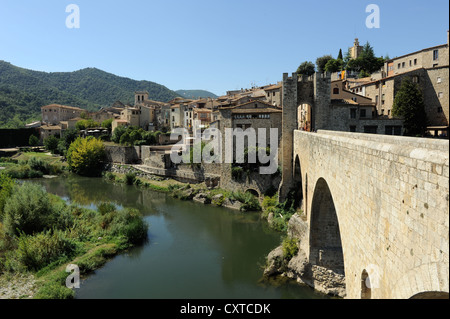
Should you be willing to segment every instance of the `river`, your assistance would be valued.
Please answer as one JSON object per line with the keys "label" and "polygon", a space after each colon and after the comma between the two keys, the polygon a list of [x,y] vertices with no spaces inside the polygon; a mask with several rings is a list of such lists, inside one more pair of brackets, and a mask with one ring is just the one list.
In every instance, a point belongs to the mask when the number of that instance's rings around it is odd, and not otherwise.
{"label": "river", "polygon": [[260,220],[259,213],[243,213],[224,208],[173,199],[170,195],[121,184],[114,184],[100,178],[86,178],[73,176],[34,180],[46,188],[48,192],[61,196],[66,200],[94,208],[101,202],[113,202],[120,207],[136,208],[141,211],[149,225],[148,234],[148,242],[113,258],[103,267],[82,281],[80,289],[75,290],[77,299],[213,299],[296,299],[327,298],[308,287],[299,285],[291,280],[279,285],[261,284],[261,280],[266,255],[281,242],[281,235],[268,227],[267,222]]}

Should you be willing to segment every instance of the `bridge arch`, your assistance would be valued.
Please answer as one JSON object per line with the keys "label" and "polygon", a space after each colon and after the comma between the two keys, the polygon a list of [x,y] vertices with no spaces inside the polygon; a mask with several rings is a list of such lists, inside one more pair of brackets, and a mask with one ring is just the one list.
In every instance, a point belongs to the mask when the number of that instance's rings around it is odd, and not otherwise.
{"label": "bridge arch", "polygon": [[324,178],[320,178],[317,182],[314,190],[310,212],[310,229],[309,244],[310,248],[309,261],[316,265],[321,266],[341,275],[345,275],[344,259],[338,217],[332,195],[328,185]]}
{"label": "bridge arch", "polygon": [[253,195],[254,196],[259,199],[260,198],[260,194],[259,193],[256,189],[251,188],[247,188],[249,189],[246,189],[245,193],[249,193]]}
{"label": "bridge arch", "polygon": [[448,292],[436,291],[429,291],[425,292],[419,293],[411,297],[410,299],[449,299],[449,294]]}

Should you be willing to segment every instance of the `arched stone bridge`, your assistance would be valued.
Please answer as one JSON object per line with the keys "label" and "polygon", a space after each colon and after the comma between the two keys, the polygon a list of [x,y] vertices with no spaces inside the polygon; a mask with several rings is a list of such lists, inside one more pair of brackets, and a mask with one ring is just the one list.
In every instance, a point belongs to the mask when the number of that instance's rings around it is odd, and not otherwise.
{"label": "arched stone bridge", "polygon": [[295,187],[303,201],[302,205],[303,211],[301,218],[305,228],[299,246],[310,264],[319,266],[345,276],[345,290],[347,298],[403,298],[448,297],[449,287],[449,142],[441,140],[323,131],[316,133],[293,131],[293,169],[282,169],[291,176],[283,176],[284,186]]}

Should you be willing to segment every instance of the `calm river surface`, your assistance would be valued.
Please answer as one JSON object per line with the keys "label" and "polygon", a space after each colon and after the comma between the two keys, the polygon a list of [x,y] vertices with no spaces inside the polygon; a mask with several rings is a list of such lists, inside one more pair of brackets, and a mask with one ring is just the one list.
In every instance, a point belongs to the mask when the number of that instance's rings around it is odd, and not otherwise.
{"label": "calm river surface", "polygon": [[285,283],[277,287],[258,283],[262,276],[265,257],[272,249],[279,245],[281,238],[280,234],[269,229],[266,222],[259,220],[259,213],[243,213],[224,208],[177,200],[167,195],[131,186],[114,184],[101,179],[71,176],[69,177],[35,181],[44,186],[48,192],[58,195],[69,201],[94,208],[101,202],[113,202],[119,206],[140,209],[149,225],[148,233],[150,241],[114,258],[81,283],[81,288],[76,291],[76,298],[83,299],[105,298],[166,299],[238,299],[243,298],[268,299],[292,299],[325,298],[308,287],[301,286],[293,282]]}

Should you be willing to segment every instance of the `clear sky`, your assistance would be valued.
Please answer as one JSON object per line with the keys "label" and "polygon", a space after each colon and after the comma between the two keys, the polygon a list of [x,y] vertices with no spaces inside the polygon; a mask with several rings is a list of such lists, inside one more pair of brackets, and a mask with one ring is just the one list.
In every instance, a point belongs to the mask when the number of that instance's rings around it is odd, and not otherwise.
{"label": "clear sky", "polygon": [[[336,57],[340,48],[345,53],[357,36],[364,45],[368,40],[377,55],[394,57],[429,47],[446,43],[449,26],[449,5],[447,0],[318,0],[314,1],[292,0],[131,0],[123,1],[89,0],[0,0],[0,59],[25,68],[49,72],[75,71],[87,67],[95,67],[114,74],[138,80],[148,80],[162,84],[173,90],[182,89],[205,89],[219,95],[231,90],[279,82],[284,72],[294,72],[302,61],[314,61],[320,56],[330,54]],[[66,7],[70,4],[76,4],[80,9],[80,29],[70,29],[66,27]],[[366,8],[371,3],[380,7],[380,28],[366,28]]]}

